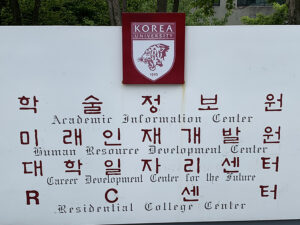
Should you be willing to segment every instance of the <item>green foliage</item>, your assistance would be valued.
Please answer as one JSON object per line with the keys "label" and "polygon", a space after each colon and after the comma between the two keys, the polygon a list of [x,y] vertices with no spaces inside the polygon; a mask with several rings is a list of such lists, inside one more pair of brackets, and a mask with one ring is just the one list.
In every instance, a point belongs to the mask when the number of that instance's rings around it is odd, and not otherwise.
{"label": "green foliage", "polygon": [[[41,0],[41,6],[39,12],[39,25],[110,25],[107,2],[104,0]],[[34,0],[19,0],[20,8],[22,15],[23,25],[31,25],[32,23],[34,4]],[[6,3],[4,7],[0,8],[0,17],[1,25],[9,25],[13,24],[13,20],[11,10],[8,3],[8,0],[0,0],[0,3]]]}
{"label": "green foliage", "polygon": [[281,5],[277,3],[273,3],[274,13],[270,15],[257,14],[256,17],[257,18],[251,18],[247,16],[241,18],[241,20],[243,24],[252,25],[283,25],[288,23],[288,7],[285,3]]}
{"label": "green foliage", "polygon": [[229,17],[232,13],[234,6],[233,0],[226,0],[226,12],[222,19],[215,17],[215,13],[213,5],[214,5],[214,0],[181,0],[181,5],[180,3],[179,11],[185,12],[186,14],[186,21],[187,25],[223,25],[227,23]]}
{"label": "green foliage", "polygon": [[[39,9],[38,24],[41,25],[110,25],[110,21],[108,9],[107,0],[41,0],[41,5]],[[223,18],[215,18],[214,4],[216,0],[180,0],[179,8],[178,12],[182,12],[186,13],[186,25],[223,25],[228,21],[228,17],[231,15],[234,5],[233,0],[226,0],[226,5],[227,11]],[[127,0],[127,12],[156,12],[157,4],[157,0]],[[35,0],[19,0],[22,22],[23,25],[32,25],[33,21],[33,12]],[[9,5],[9,0],[0,0],[0,25],[12,25],[14,22],[11,9]],[[168,0],[168,12],[172,12],[173,0]],[[122,8],[122,0],[120,0],[120,5]]]}
{"label": "green foliage", "polygon": [[[157,2],[157,0],[127,0],[127,12],[156,12]],[[168,2],[169,4],[167,5],[170,5],[170,1]]]}
{"label": "green foliage", "polygon": [[[215,14],[213,6],[215,0],[180,0],[179,8],[178,12],[182,12],[186,14],[186,25],[222,25],[227,22],[228,18],[231,14],[233,7],[234,7],[233,0],[227,0],[227,6],[226,4],[227,11],[223,18],[219,19],[215,18]],[[127,12],[156,12],[157,0],[127,0]],[[173,0],[168,0],[168,5],[167,12],[172,12]]]}

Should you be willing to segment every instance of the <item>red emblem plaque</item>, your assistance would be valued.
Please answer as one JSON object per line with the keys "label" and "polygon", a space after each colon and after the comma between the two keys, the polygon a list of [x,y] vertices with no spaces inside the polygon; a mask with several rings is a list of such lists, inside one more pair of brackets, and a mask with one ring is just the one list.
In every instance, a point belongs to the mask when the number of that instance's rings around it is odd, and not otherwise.
{"label": "red emblem plaque", "polygon": [[184,84],[184,61],[185,39],[185,13],[123,13],[122,17],[123,53],[123,84]]}

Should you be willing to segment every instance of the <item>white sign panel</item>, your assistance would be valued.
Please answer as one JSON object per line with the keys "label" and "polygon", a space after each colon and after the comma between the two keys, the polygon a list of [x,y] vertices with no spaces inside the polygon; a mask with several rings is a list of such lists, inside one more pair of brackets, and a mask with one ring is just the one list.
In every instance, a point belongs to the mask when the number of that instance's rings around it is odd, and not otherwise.
{"label": "white sign panel", "polygon": [[[300,219],[300,196],[299,180],[300,168],[299,90],[300,78],[299,70],[300,28],[295,26],[238,26],[234,27],[186,27],[186,40],[185,85],[122,85],[122,52],[121,27],[0,27],[0,93],[1,103],[0,122],[1,126],[0,175],[0,224],[100,224],[248,220]],[[137,52],[135,57],[141,57],[142,52]]]}

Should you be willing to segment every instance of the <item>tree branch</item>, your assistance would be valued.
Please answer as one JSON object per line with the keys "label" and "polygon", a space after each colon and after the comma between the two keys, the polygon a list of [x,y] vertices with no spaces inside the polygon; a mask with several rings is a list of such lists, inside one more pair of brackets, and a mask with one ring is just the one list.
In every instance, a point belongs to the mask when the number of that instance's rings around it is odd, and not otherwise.
{"label": "tree branch", "polygon": [[157,0],[157,12],[166,12],[167,10],[167,0]]}
{"label": "tree branch", "polygon": [[123,0],[123,4],[122,11],[125,12],[127,11],[127,0]]}
{"label": "tree branch", "polygon": [[117,26],[121,26],[122,24],[121,16],[121,12],[120,7],[119,0],[112,0],[112,4],[114,12],[112,13],[114,13],[114,17],[115,23]]}
{"label": "tree branch", "polygon": [[173,12],[178,12],[179,6],[179,0],[174,0],[173,5],[172,13]]}
{"label": "tree branch", "polygon": [[39,11],[41,4],[41,0],[35,0],[34,8],[33,12],[33,16],[32,23],[34,25],[38,25],[39,17]]}
{"label": "tree branch", "polygon": [[13,24],[16,25],[22,25],[22,21],[20,8],[18,0],[10,0],[10,6],[12,11],[13,17]]}
{"label": "tree branch", "polygon": [[111,0],[107,0],[109,14],[111,27],[112,26],[116,25],[115,24],[114,15],[113,9],[112,2]]}

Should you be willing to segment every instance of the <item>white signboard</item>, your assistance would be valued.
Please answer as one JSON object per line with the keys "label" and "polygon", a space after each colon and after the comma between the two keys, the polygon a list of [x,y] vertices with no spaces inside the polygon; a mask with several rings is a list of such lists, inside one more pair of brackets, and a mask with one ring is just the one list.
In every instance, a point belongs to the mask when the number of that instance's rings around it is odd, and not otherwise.
{"label": "white signboard", "polygon": [[299,161],[300,157],[299,100],[300,74],[299,70],[300,30],[298,26],[237,26],[233,27],[186,27],[186,40],[185,85],[122,85],[122,52],[121,27],[0,27],[0,81],[1,103],[0,122],[1,126],[0,175],[0,224],[101,224],[169,222],[253,220],[300,219]]}

